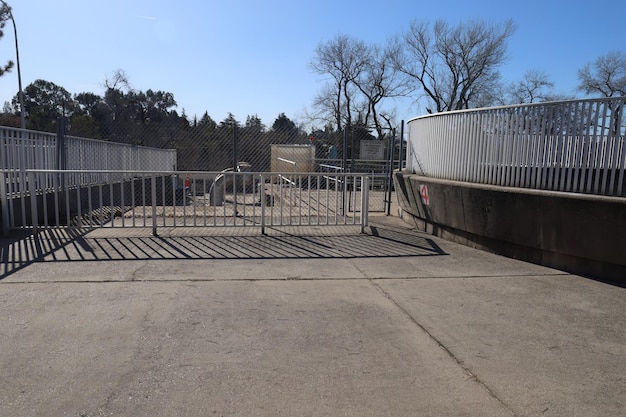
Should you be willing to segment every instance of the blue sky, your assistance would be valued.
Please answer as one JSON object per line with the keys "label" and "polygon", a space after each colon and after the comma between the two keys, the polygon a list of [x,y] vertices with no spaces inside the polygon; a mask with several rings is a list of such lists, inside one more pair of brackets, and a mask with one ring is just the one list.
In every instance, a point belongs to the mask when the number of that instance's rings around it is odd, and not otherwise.
{"label": "blue sky", "polygon": [[[282,111],[294,121],[305,122],[303,115],[324,83],[308,66],[317,45],[340,34],[346,34],[370,43],[383,43],[390,37],[407,29],[411,21],[444,19],[453,25],[470,18],[499,23],[511,18],[518,29],[508,42],[509,60],[500,69],[506,81],[519,81],[526,70],[535,69],[545,72],[554,83],[556,93],[575,94],[577,70],[610,51],[626,51],[624,24],[626,4],[623,0],[577,0],[475,1],[449,0],[429,1],[388,0],[384,1],[306,0],[169,0],[6,0],[12,7],[17,26],[23,87],[40,78],[64,87],[72,94],[87,91],[102,95],[104,80],[117,69],[124,70],[135,90],[163,90],[174,94],[180,112],[200,117],[206,110],[218,123],[231,111],[239,121],[245,121],[246,116],[256,114],[269,126]],[[0,79],[0,105],[17,93],[17,73],[15,69]],[[0,44],[0,62],[16,58],[12,28],[9,22]],[[410,99],[387,104],[397,108],[398,118],[407,120],[423,113]]]}

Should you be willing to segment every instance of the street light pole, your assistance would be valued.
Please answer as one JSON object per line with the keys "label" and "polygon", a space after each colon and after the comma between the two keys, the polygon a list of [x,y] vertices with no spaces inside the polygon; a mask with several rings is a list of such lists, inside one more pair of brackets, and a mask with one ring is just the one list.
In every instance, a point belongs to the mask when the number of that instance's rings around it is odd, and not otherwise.
{"label": "street light pole", "polygon": [[25,122],[24,101],[22,86],[20,64],[17,31],[15,22],[11,8],[4,0],[0,0],[0,1],[6,8],[13,25],[14,31],[15,44],[16,54],[17,70],[18,74],[18,87],[19,89],[18,96],[20,104],[21,128],[24,129],[26,128]]}

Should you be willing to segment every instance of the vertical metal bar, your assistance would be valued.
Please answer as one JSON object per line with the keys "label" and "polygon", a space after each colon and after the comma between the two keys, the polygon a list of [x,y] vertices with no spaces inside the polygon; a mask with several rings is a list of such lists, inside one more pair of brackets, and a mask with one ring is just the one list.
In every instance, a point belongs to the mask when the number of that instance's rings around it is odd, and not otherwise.
{"label": "vertical metal bar", "polygon": [[289,198],[288,202],[289,214],[288,224],[292,226],[293,220],[293,206],[295,197],[294,196],[295,177],[291,176],[291,178],[288,182]]}
{"label": "vertical metal bar", "polygon": [[125,219],[124,215],[125,207],[125,195],[124,191],[125,185],[125,175],[121,174],[120,177],[119,181],[120,187],[120,203],[121,225],[123,229],[125,226]]}
{"label": "vertical metal bar", "polygon": [[[329,175],[326,179],[325,185],[326,185],[325,189],[326,193],[325,216],[325,223],[323,224],[328,224],[328,220],[330,213],[330,184],[332,180],[330,176]],[[335,193],[337,192],[336,187],[337,189],[338,184],[335,180],[334,184],[335,188]],[[337,178],[339,177],[335,177],[335,179]]]}
{"label": "vertical metal bar", "polygon": [[361,177],[361,234],[365,233],[365,229],[368,225],[369,207],[369,178],[366,174]]}
{"label": "vertical metal bar", "polygon": [[[612,112],[609,112],[610,105],[609,103],[609,99],[602,101],[604,110],[603,113],[601,129],[601,136],[600,140],[602,145],[602,151],[598,163],[598,178],[596,178],[596,184],[594,188],[594,194],[601,194],[606,195],[607,193],[606,187],[609,174],[612,137],[611,121],[612,117]],[[601,185],[598,187],[600,177],[602,177]]]}
{"label": "vertical metal bar", "polygon": [[[598,106],[602,105],[602,111],[601,124],[599,124],[600,132],[596,131],[596,142],[597,146],[594,183],[593,192],[595,194],[604,194],[604,190],[606,178],[606,175],[608,171],[606,156],[607,144],[606,140],[609,139],[605,136],[606,128],[606,123],[608,108],[606,101],[599,101]],[[602,183],[600,183],[600,177],[602,177]],[[602,188],[599,188],[601,184]]]}
{"label": "vertical metal bar", "polygon": [[208,205],[206,199],[207,199],[207,195],[206,191],[207,181],[206,174],[202,179],[202,192],[203,196],[202,200],[203,204],[203,226],[206,227],[207,225],[207,213]]}
{"label": "vertical metal bar", "polygon": [[[581,110],[581,119],[577,128],[579,129],[578,138],[578,143],[580,148],[579,165],[579,172],[575,173],[575,178],[574,182],[575,186],[574,191],[579,192],[584,192],[584,187],[588,165],[588,149],[590,140],[589,139],[589,128],[585,122],[591,119],[592,113],[592,104],[588,102],[583,102]],[[587,118],[584,118],[586,114]]]}
{"label": "vertical metal bar", "polygon": [[[619,171],[619,177],[617,180],[617,195],[622,197],[626,197],[626,191],[623,191],[624,177],[624,168],[626,168],[626,144],[624,141],[624,135],[622,135],[621,131],[617,131],[618,142],[619,142],[616,146],[616,152],[618,148],[621,154],[621,155],[615,169]],[[622,100],[620,104],[620,108],[619,121],[617,127],[619,129],[621,129],[624,118],[624,106],[626,106],[626,100]]]}
{"label": "vertical metal bar", "polygon": [[139,176],[134,174],[130,176],[131,186],[131,203],[132,223],[132,227],[135,228],[136,226],[136,218],[135,214],[137,197],[136,195],[135,184],[135,180]]}
{"label": "vertical metal bar", "polygon": [[307,184],[307,205],[308,210],[307,214],[308,222],[309,226],[312,223],[311,218],[311,182],[312,178],[311,174],[308,175]]}
{"label": "vertical metal bar", "polygon": [[485,180],[487,184],[494,184],[496,156],[495,158],[496,139],[494,139],[496,135],[495,128],[495,123],[496,117],[495,112],[492,110],[487,113],[487,130],[486,134],[487,142],[486,167],[486,175]]}
{"label": "vertical metal bar", "polygon": [[389,217],[391,209],[391,197],[393,186],[393,172],[395,144],[396,133],[396,129],[393,127],[390,148],[389,166],[388,179],[387,209],[386,213]]}
{"label": "vertical metal bar", "polygon": [[566,150],[564,162],[564,170],[561,180],[560,190],[565,191],[569,191],[571,188],[572,173],[574,168],[576,143],[573,131],[576,126],[572,126],[578,110],[578,106],[574,103],[569,103],[567,106],[566,117],[567,115],[567,127],[565,131],[564,140],[566,143]]}
{"label": "vertical metal bar", "polygon": [[557,152],[555,144],[555,131],[559,108],[557,104],[550,107],[548,123],[549,130],[546,134],[547,142],[547,149],[546,156],[544,159],[544,166],[547,171],[546,174],[545,189],[552,190],[554,189],[553,185]]}
{"label": "vertical metal bar", "polygon": [[273,175],[270,178],[269,186],[271,199],[270,216],[270,225],[274,226],[274,211],[276,204],[275,196],[274,183],[277,178],[280,186],[280,175],[276,173],[277,177]]}
{"label": "vertical metal bar", "polygon": [[[195,176],[194,176],[191,181],[190,190],[189,202],[192,206],[191,208],[193,220],[193,226],[197,226],[197,210],[195,202],[196,193],[197,185],[197,180]],[[187,205],[187,199],[185,196],[185,208]]]}
{"label": "vertical metal bar", "polygon": [[260,192],[261,214],[261,234],[265,236],[265,225],[266,223],[265,219],[266,203],[265,184],[265,179],[263,174],[260,174],[259,192]]}
{"label": "vertical metal bar", "polygon": [[[33,234],[36,236],[38,233],[38,212],[37,201],[36,190],[34,185],[36,181],[35,177],[35,173],[31,171],[27,172],[28,178],[31,209],[31,221],[33,229]],[[24,227],[26,222],[25,221],[26,218],[24,216]]]}
{"label": "vertical metal bar", "polygon": [[511,142],[511,146],[509,182],[508,185],[511,186],[519,187],[519,182],[520,166],[519,161],[521,145],[519,131],[518,129],[519,125],[520,108],[511,110],[511,126],[509,132],[509,139]]}
{"label": "vertical metal bar", "polygon": [[166,220],[166,208],[167,204],[166,195],[165,173],[161,173],[160,177],[161,187],[161,196],[162,210],[162,223],[163,227],[167,227]]}
{"label": "vertical metal bar", "polygon": [[611,173],[609,185],[609,195],[619,195],[618,190],[615,189],[615,183],[619,168],[618,167],[619,161],[618,157],[619,155],[620,141],[622,136],[620,131],[621,127],[623,110],[623,103],[620,103],[619,99],[613,102],[611,110],[611,127],[610,131],[612,139],[611,154],[612,154],[611,167]]}
{"label": "vertical metal bar", "polygon": [[[171,195],[172,197],[173,214],[172,217],[173,223],[173,227],[176,227],[176,223],[177,211],[178,210],[176,196],[177,182],[178,176],[175,172],[174,174],[170,175],[170,180],[172,191]],[[185,210],[185,202],[186,198],[185,191],[183,191],[183,197],[182,201],[183,207],[183,215]],[[163,185],[165,180],[165,175],[163,175]],[[163,189],[163,194],[165,194],[165,186]],[[165,201],[164,203],[164,211],[165,209]],[[183,216],[183,221],[185,221]]]}
{"label": "vertical metal bar", "polygon": [[157,210],[156,206],[157,202],[156,195],[156,178],[155,174],[151,174],[151,189],[152,221],[152,236],[158,236],[157,229]]}
{"label": "vertical metal bar", "polygon": [[248,186],[246,181],[247,175],[242,173],[240,181],[242,185],[242,189],[243,209],[243,214],[242,212],[243,221],[242,225],[244,226],[246,225],[247,211],[247,198],[248,200],[247,189]]}
{"label": "vertical metal bar", "polygon": [[404,161],[406,158],[404,150],[404,125],[405,121],[401,120],[400,136],[399,159],[399,171],[403,170]]}
{"label": "vertical metal bar", "polygon": [[141,187],[142,197],[141,201],[142,207],[143,221],[143,225],[141,226],[145,227],[147,226],[146,217],[146,187],[145,185],[147,176],[144,173],[141,177]]}
{"label": "vertical metal bar", "polygon": [[109,188],[109,201],[111,221],[111,227],[115,227],[115,220],[114,193],[113,189],[114,187],[115,177],[113,173],[109,173],[109,183],[108,181]]}
{"label": "vertical metal bar", "polygon": [[[585,150],[585,170],[587,175],[586,184],[583,189],[586,193],[591,191],[591,182],[593,178],[593,167],[595,160],[594,153],[595,155],[595,134],[591,132],[587,126],[587,140],[588,144]],[[594,116],[594,104],[598,104],[593,102],[589,104],[589,121],[591,121]],[[595,114],[597,115],[597,105]]]}
{"label": "vertical metal bar", "polygon": [[64,184],[63,185],[63,189],[65,197],[65,208],[66,226],[71,226],[71,209],[70,198],[69,193],[70,195],[69,185],[71,176],[66,174],[62,176]]}
{"label": "vertical metal bar", "polygon": [[[226,196],[226,190],[227,178],[229,177],[227,173],[224,173],[224,180],[222,185],[223,187],[223,195]],[[224,202],[224,209],[222,219],[222,225],[225,226],[227,225],[226,218],[226,205]]]}
{"label": "vertical metal bar", "polygon": [[2,214],[2,235],[8,234],[10,228],[9,217],[9,200],[6,188],[7,178],[5,170],[0,170],[0,210]]}
{"label": "vertical metal bar", "polygon": [[104,225],[104,215],[103,208],[104,210],[103,190],[103,185],[101,182],[98,186],[99,200],[99,205],[98,203],[99,211],[99,217],[100,225]]}
{"label": "vertical metal bar", "polygon": [[[345,172],[341,176],[337,176],[338,181],[335,184],[335,196],[334,201],[335,205],[334,212],[334,219],[335,225],[337,222],[337,218],[339,211],[340,207],[343,207],[340,202],[339,199],[344,197]],[[343,211],[342,214],[346,214]],[[338,180],[341,178],[341,181]]]}
{"label": "vertical metal bar", "polygon": [[537,169],[536,184],[534,184],[534,188],[541,189],[544,187],[544,175],[546,163],[546,157],[547,139],[549,122],[548,117],[550,110],[548,106],[542,105],[541,107],[541,124],[540,133],[538,139]]}
{"label": "vertical metal bar", "polygon": [[88,207],[88,223],[89,227],[93,227],[94,226],[93,217],[92,196],[92,183],[90,179],[87,189]]}

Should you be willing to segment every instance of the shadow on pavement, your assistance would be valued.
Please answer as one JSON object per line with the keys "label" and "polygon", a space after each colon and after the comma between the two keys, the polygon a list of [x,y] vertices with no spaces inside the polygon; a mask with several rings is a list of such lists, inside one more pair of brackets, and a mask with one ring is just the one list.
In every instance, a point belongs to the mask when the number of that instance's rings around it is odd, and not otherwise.
{"label": "shadow on pavement", "polygon": [[124,260],[222,259],[317,259],[434,256],[448,255],[432,240],[407,229],[390,226],[371,226],[367,233],[362,234],[354,229],[341,229],[325,227],[315,228],[273,228],[263,234],[240,230],[200,231],[196,229],[186,232],[178,230],[165,237],[163,233],[154,237],[147,231],[111,229],[98,229],[94,231],[77,229],[44,229],[36,236],[27,233],[0,240],[0,280],[36,262],[66,262]]}

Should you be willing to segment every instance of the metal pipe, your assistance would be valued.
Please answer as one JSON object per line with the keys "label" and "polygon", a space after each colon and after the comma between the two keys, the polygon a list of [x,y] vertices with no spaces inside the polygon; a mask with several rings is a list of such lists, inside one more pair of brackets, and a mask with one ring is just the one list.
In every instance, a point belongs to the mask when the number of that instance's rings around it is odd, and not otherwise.
{"label": "metal pipe", "polygon": [[396,130],[394,127],[392,130],[392,137],[390,142],[389,151],[390,152],[389,159],[389,169],[387,203],[387,207],[386,214],[388,217],[391,213],[391,203],[393,183],[393,174],[395,158],[394,154],[395,152],[395,148]]}

